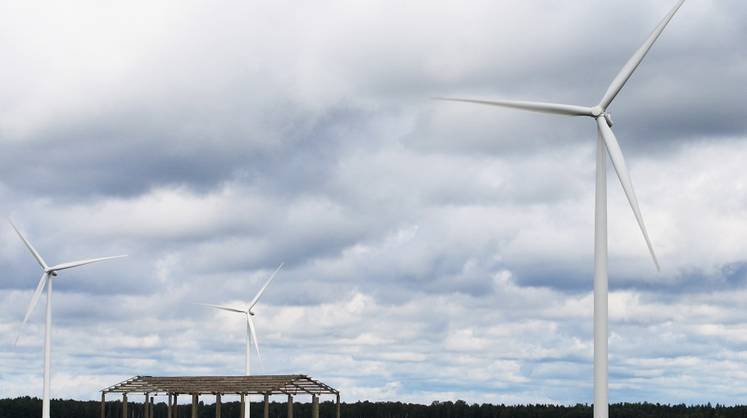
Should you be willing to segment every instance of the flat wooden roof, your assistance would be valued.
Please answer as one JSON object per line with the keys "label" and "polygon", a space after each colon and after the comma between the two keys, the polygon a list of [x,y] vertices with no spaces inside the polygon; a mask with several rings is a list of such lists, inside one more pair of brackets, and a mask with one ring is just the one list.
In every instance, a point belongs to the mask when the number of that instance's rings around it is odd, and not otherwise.
{"label": "flat wooden roof", "polygon": [[105,393],[198,394],[258,394],[279,395],[316,394],[314,395],[328,394],[339,395],[337,390],[321,382],[304,375],[255,375],[251,376],[186,376],[172,377],[138,376],[101,390]]}

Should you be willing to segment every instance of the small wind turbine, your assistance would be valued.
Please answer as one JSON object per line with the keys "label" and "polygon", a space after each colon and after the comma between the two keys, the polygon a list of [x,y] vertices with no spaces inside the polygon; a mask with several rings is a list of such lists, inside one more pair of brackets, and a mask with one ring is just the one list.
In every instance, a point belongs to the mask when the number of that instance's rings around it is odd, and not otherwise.
{"label": "small wind turbine", "polygon": [[[34,309],[45,286],[47,287],[46,315],[44,349],[43,403],[42,418],[50,418],[50,382],[51,354],[52,302],[53,279],[57,277],[59,271],[94,263],[124,257],[127,255],[122,255],[75,261],[58,264],[50,267],[32,245],[24,236],[16,226],[9,220],[10,224],[32,254],[43,270],[43,273],[33,295],[22,323],[21,328],[25,325]],[[16,340],[16,344],[20,337],[20,333]]]}
{"label": "small wind turbine", "polygon": [[449,98],[437,98],[437,100],[448,100],[511,108],[529,111],[570,116],[584,116],[594,118],[597,126],[598,134],[596,158],[595,236],[594,254],[595,258],[594,275],[594,418],[608,418],[608,305],[607,246],[606,169],[606,153],[608,153],[631,207],[657,269],[660,267],[646,229],[623,155],[617,140],[611,128],[613,124],[608,108],[685,0],[679,0],[673,8],[663,19],[644,43],[626,63],[612,82],[600,102],[594,107],[538,102],[499,100],[484,100]]}
{"label": "small wind turbine", "polygon": [[[241,314],[245,316],[246,320],[246,336],[245,359],[245,375],[250,376],[250,356],[252,341],[256,350],[258,358],[261,362],[261,357],[254,322],[252,318],[255,314],[252,310],[270,283],[281,268],[283,267],[284,263],[281,263],[272,274],[264,285],[249,304],[249,307],[245,309],[209,304],[200,303],[199,305],[205,306],[220,310]],[[250,414],[250,407],[247,405],[244,418],[249,418]],[[249,403],[247,399],[247,404]]]}

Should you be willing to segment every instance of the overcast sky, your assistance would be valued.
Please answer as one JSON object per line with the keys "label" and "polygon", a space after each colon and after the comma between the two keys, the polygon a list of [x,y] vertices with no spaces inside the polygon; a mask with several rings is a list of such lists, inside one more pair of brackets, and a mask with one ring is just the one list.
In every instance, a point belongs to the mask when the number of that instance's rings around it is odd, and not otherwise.
{"label": "overcast sky", "polygon": [[[129,258],[64,272],[55,280],[52,396],[94,399],[101,388],[135,375],[243,374],[244,326],[241,317],[194,306],[193,302],[246,305],[279,262],[287,263],[254,310],[263,358],[254,373],[307,373],[341,390],[345,401],[369,400],[574,403],[592,400],[592,272],[595,127],[592,121],[429,100],[440,95],[553,101],[595,105],[614,76],[675,0],[468,1],[146,1],[120,2],[0,2],[0,213],[11,216],[49,262],[127,253]],[[610,109],[662,269],[657,273],[615,175],[609,172],[610,401],[747,403],[747,220],[747,117],[744,94],[747,77],[747,5],[743,0],[688,0]],[[43,302],[38,305],[16,348],[12,343],[41,272],[8,224],[0,225],[0,396],[42,395]]]}

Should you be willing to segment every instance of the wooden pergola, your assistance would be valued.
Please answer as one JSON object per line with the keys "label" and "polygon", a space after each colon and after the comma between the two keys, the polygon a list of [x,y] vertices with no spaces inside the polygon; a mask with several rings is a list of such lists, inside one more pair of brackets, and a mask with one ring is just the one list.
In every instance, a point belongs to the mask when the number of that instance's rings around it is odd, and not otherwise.
{"label": "wooden pergola", "polygon": [[274,395],[285,395],[288,399],[288,418],[293,418],[293,397],[300,394],[312,396],[312,418],[319,418],[319,395],[334,395],[336,399],[336,418],[340,418],[340,396],[339,391],[321,382],[304,375],[258,375],[254,376],[197,376],[169,377],[137,376],[102,390],[101,401],[101,418],[106,418],[106,394],[111,393],[122,393],[122,418],[127,418],[128,394],[142,394],[146,397],[143,405],[145,418],[153,418],[154,396],[168,395],[167,414],[168,418],[176,418],[178,395],[192,395],[191,417],[197,418],[199,395],[216,395],[215,413],[217,418],[221,418],[221,395],[239,395],[241,403],[241,417],[243,418],[246,406],[245,399],[246,395],[264,395],[264,418],[269,418],[269,396]]}

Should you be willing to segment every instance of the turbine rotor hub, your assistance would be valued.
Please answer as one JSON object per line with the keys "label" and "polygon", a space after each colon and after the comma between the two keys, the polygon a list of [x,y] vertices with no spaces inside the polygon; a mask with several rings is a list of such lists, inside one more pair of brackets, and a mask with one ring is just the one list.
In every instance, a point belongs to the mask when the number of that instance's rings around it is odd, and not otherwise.
{"label": "turbine rotor hub", "polygon": [[598,105],[591,108],[592,115],[596,118],[597,118],[605,113],[605,109]]}

